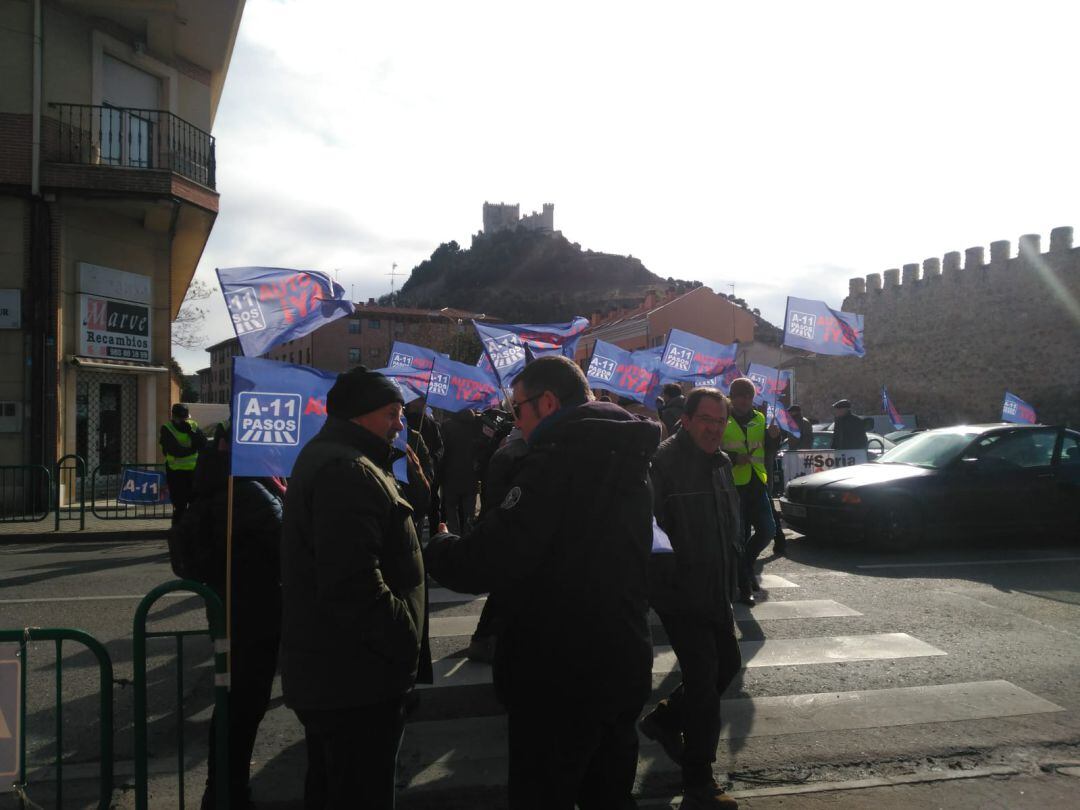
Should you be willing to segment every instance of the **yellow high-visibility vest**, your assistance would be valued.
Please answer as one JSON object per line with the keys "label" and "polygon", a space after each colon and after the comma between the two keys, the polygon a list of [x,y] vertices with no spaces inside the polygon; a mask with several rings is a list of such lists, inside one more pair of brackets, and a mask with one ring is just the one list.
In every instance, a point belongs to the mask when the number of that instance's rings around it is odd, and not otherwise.
{"label": "yellow high-visibility vest", "polygon": [[[176,471],[192,471],[196,468],[197,452],[194,451],[188,455],[174,456],[166,452],[165,457],[167,468]],[[164,425],[176,439],[181,447],[192,448],[192,435],[178,430],[171,420]],[[197,423],[192,419],[185,420],[194,432],[198,428]]]}
{"label": "yellow high-visibility vest", "polygon": [[[765,465],[765,446],[766,425],[765,416],[760,412],[755,410],[744,431],[732,415],[728,420],[723,437],[722,449],[732,457],[733,465],[733,476],[736,486],[742,486],[750,483],[752,471],[764,484],[767,479],[767,471]],[[752,462],[741,464],[733,463],[736,455],[745,454],[750,456]]]}

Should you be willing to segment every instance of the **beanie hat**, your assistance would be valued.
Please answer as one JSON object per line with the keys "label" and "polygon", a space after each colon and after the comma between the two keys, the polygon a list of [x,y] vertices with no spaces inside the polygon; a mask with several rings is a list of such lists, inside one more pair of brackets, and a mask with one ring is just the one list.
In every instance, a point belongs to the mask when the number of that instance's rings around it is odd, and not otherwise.
{"label": "beanie hat", "polygon": [[185,419],[189,417],[189,409],[184,403],[174,403],[171,409],[171,414],[173,418],[180,418]]}
{"label": "beanie hat", "polygon": [[369,413],[393,402],[404,404],[404,398],[398,386],[388,378],[378,372],[370,371],[365,366],[357,366],[347,372],[338,375],[337,380],[328,392],[326,402],[328,415],[345,419],[349,419]]}

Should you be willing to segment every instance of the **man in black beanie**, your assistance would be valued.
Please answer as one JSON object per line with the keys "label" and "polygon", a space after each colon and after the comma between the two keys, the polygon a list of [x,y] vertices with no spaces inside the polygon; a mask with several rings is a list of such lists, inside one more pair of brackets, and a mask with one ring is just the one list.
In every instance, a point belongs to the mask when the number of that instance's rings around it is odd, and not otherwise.
{"label": "man in black beanie", "polygon": [[[305,810],[353,807],[386,808],[394,807],[396,759],[404,728],[403,702],[416,681],[425,620],[425,574],[410,505],[390,470],[398,452],[390,444],[402,429],[403,397],[395,384],[383,376],[359,366],[339,376],[327,396],[327,423],[303,448],[295,464],[286,496],[282,544],[282,588],[283,606],[281,668],[284,697],[304,726],[308,753],[308,771],[305,784]],[[409,451],[410,476],[423,480],[415,454]]]}

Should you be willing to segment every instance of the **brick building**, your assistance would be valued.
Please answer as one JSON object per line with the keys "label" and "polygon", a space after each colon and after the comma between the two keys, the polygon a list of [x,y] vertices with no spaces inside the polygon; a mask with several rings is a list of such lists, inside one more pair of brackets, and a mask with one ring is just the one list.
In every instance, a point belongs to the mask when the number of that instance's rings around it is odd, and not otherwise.
{"label": "brick building", "polygon": [[756,320],[754,315],[725,297],[714,293],[710,288],[702,286],[681,294],[671,289],[662,297],[651,291],[639,306],[602,314],[598,312],[593,314],[590,327],[580,339],[575,360],[583,365],[587,362],[596,340],[602,340],[631,351],[663,345],[671,328],[677,328],[722,343],[749,343],[754,340]]}
{"label": "brick building", "polygon": [[[276,346],[264,356],[277,361],[311,366],[327,371],[340,373],[360,364],[372,369],[386,366],[392,342],[401,341],[449,353],[457,340],[471,339],[476,334],[470,320],[496,320],[487,316],[450,308],[438,310],[415,309],[380,306],[371,300],[366,304],[357,304],[353,315],[335,320],[307,336]],[[238,340],[234,337],[206,348],[211,357],[210,368],[199,370],[202,402],[227,403],[230,397],[232,357],[241,354]]]}
{"label": "brick building", "polygon": [[0,464],[53,464],[59,456],[75,453],[86,459],[87,469],[158,460],[157,427],[166,419],[177,388],[169,382],[170,329],[208,239],[218,211],[213,124],[242,13],[244,0],[194,4],[119,3],[108,0],[42,0],[0,4],[0,26],[4,31],[3,78],[0,87],[0,297],[0,394],[15,412],[0,433]]}

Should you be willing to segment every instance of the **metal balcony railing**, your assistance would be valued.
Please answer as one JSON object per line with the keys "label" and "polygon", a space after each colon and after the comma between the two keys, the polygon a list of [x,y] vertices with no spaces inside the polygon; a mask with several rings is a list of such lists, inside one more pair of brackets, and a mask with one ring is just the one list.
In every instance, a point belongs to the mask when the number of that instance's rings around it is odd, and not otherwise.
{"label": "metal balcony railing", "polygon": [[215,140],[213,136],[171,113],[161,110],[113,107],[108,105],[94,105],[50,103],[48,107],[56,113],[44,132],[43,158],[47,161],[70,164],[111,166],[140,169],[168,170],[212,189],[216,186]]}

